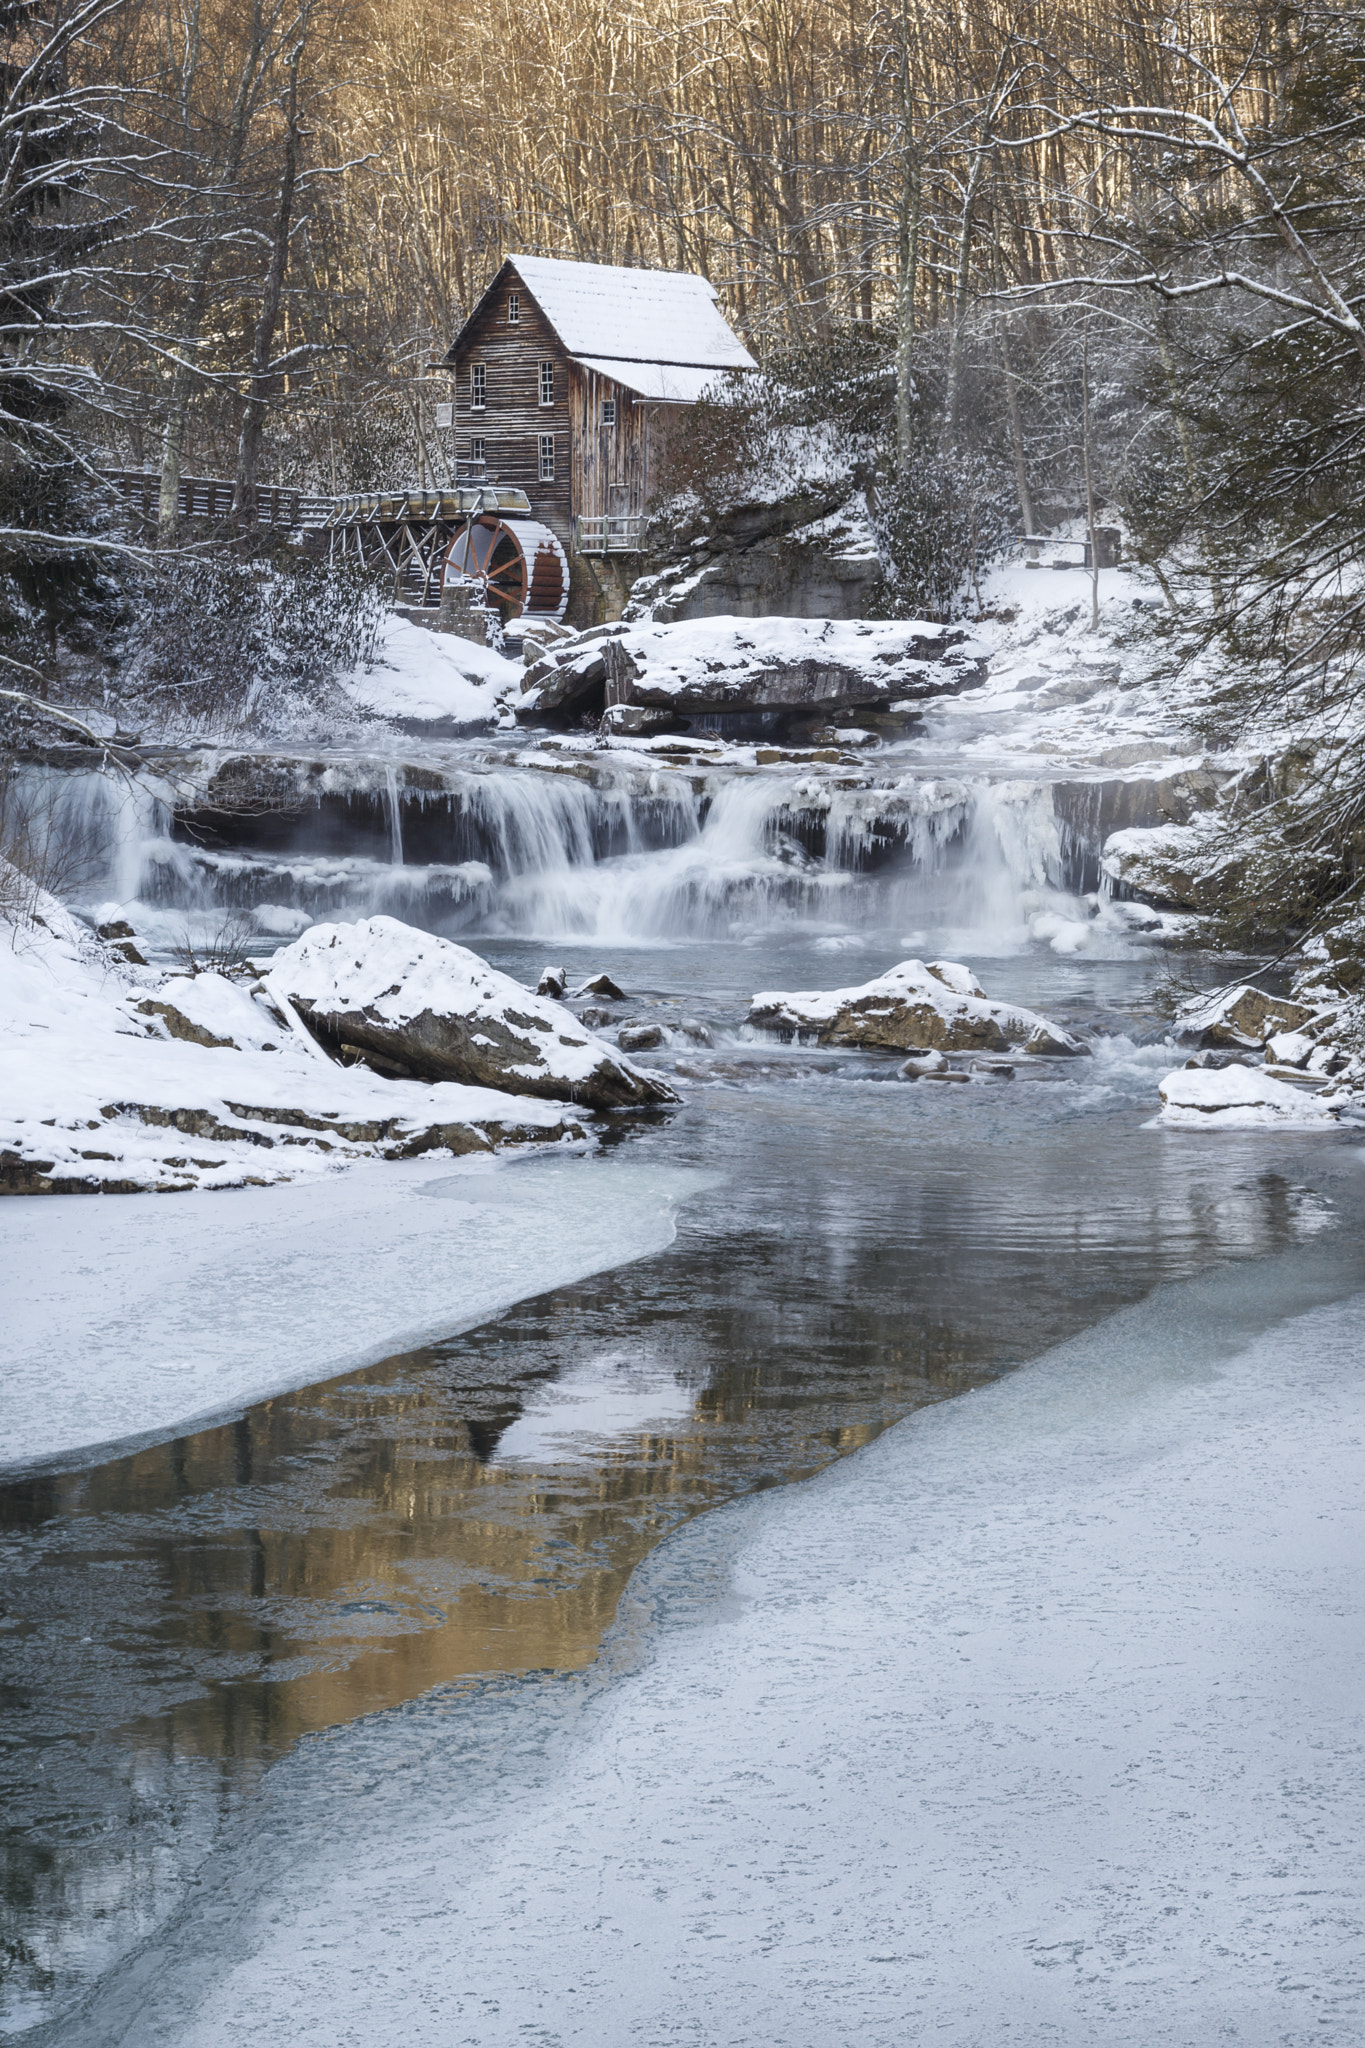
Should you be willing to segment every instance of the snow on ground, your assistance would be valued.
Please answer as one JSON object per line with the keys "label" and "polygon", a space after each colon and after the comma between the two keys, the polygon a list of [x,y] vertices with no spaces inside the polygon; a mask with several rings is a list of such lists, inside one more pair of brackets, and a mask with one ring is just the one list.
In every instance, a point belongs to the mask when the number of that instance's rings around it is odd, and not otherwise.
{"label": "snow on ground", "polygon": [[515,1302],[661,1250],[673,1240],[675,1204],[706,1183],[702,1175],[659,1166],[560,1155],[505,1164],[488,1161],[359,1162],[346,1176],[175,1202],[151,1195],[0,1201],[0,1262],[5,1274],[5,1372],[0,1387],[0,1467],[72,1458],[121,1443],[153,1439],[482,1323]]}
{"label": "snow on ground", "polygon": [[488,729],[511,720],[502,710],[504,699],[520,697],[523,664],[452,634],[434,632],[394,612],[386,616],[373,665],[348,677],[341,686],[357,709],[407,726]]}
{"label": "snow on ground", "polygon": [[[0,1033],[7,1051],[0,1087],[0,1166],[11,1186],[26,1187],[30,1178],[177,1191],[323,1174],[375,1148],[478,1150],[514,1131],[547,1141],[582,1140],[587,1113],[533,1097],[456,1084],[382,1080],[362,1067],[342,1068],[329,1061],[300,1025],[269,1030],[270,1014],[244,990],[216,974],[191,982],[126,968],[50,897],[42,897],[39,920],[28,928],[0,928]],[[185,995],[192,1025],[216,1045],[168,1036],[163,1010]]]}
{"label": "snow on ground", "polygon": [[182,1921],[65,2029],[65,2047],[230,2048],[250,2042],[623,2048],[899,2047],[928,2039],[952,2048],[1196,2048],[1215,2041],[1255,2048],[1354,2048],[1365,2033],[1365,1574],[1365,1306],[1357,1241],[1345,1231],[1326,1244],[1166,1289],[993,1387],[922,1412],[817,1479],[707,1516],[664,1546],[638,1576],[612,1654],[591,1675],[441,1696],[310,1743],[272,1774],[242,1844],[206,1876]]}

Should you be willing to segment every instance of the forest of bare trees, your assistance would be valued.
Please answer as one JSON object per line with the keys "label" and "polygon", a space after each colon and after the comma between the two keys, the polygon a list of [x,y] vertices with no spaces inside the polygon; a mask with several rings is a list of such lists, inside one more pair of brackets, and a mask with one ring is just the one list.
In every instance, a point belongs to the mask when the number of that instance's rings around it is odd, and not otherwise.
{"label": "forest of bare trees", "polygon": [[[956,516],[990,539],[1107,507],[1175,603],[1193,577],[1230,631],[1251,621],[1303,655],[1305,607],[1333,595],[1311,659],[1342,651],[1342,571],[1359,552],[1356,433],[1365,350],[1361,305],[1365,16],[1321,3],[1097,7],[1092,0],[913,0],[861,9],[844,0],[491,5],[459,19],[360,0],[6,0],[0,164],[4,546],[17,653],[32,661],[176,542],[181,474],[235,478],[232,529],[249,546],[261,481],[334,492],[450,474],[427,369],[509,250],[702,271],[769,372],[766,402],[792,417],[833,419],[856,442],[891,552]],[[112,536],[106,472],[117,467],[155,475],[159,516],[140,553]]]}

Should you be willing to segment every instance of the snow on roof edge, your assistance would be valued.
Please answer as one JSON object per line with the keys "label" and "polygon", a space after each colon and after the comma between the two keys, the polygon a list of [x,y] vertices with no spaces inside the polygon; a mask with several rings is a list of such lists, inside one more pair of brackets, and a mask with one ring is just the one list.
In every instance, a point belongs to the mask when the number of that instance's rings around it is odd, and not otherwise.
{"label": "snow on roof edge", "polygon": [[571,355],[601,355],[604,344],[621,361],[676,364],[717,369],[757,369],[754,358],[728,324],[720,308],[716,288],[699,273],[644,269],[507,254],[451,343],[444,360],[448,364],[511,270],[522,280],[564,348]]}

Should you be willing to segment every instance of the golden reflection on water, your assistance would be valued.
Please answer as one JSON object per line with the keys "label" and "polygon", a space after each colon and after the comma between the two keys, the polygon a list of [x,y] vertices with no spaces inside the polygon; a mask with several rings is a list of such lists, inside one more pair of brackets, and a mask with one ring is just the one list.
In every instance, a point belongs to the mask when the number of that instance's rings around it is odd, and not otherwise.
{"label": "golden reflection on water", "polygon": [[[163,1640],[185,1679],[200,1666],[209,1682],[157,1712],[154,1740],[180,1754],[222,1754],[226,1715],[239,1726],[227,1749],[277,1754],[302,1737],[472,1676],[581,1668],[594,1659],[634,1568],[669,1529],[736,1491],[731,1474],[715,1471],[715,1401],[703,1391],[686,1423],[534,1469],[479,1456],[469,1423],[426,1430],[414,1425],[420,1395],[385,1403],[389,1427],[408,1414],[401,1436],[327,1486],[327,1513],[271,1520],[273,1482],[260,1486],[259,1520],[166,1547],[163,1623],[179,1618]],[[256,1474],[289,1469],[312,1402],[266,1402],[241,1421],[125,1460],[122,1491],[151,1511],[181,1496],[215,1497],[227,1464],[250,1496]],[[816,1444],[802,1431],[793,1462],[766,1482],[803,1477],[879,1435],[882,1419],[833,1426]],[[722,1399],[732,1428],[765,1404],[760,1374],[746,1390],[729,1384]],[[398,1373],[430,1365],[429,1354],[393,1362]],[[134,1657],[146,1651],[139,1631],[124,1642]],[[359,1398],[350,1412],[363,1421],[374,1403]]]}

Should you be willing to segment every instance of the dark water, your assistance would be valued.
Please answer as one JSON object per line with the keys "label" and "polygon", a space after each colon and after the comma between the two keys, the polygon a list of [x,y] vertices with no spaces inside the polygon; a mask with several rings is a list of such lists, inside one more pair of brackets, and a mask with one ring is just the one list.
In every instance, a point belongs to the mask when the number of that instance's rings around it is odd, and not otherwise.
{"label": "dark water", "polygon": [[[689,1097],[680,1114],[613,1132],[618,1154],[644,1148],[715,1176],[682,1212],[677,1242],[666,1253],[522,1304],[479,1330],[253,1408],[236,1421],[88,1469],[17,1480],[3,1489],[3,2020],[10,2034],[40,2023],[161,1919],[262,1770],[305,1735],[479,1674],[579,1667],[592,1658],[634,1566],[678,1522],[736,1494],[806,1476],[916,1408],[992,1377],[1171,1278],[1280,1250],[1308,1231],[1356,1226],[1359,1177],[1342,1140],[1146,1130],[1168,1058],[1115,1039],[1093,1061],[1060,1063],[1036,1078],[953,1087],[893,1082],[893,1062],[803,1055],[728,1042],[684,1056]],[[741,949],[593,958],[646,996],[633,1014],[707,1017],[723,1036],[753,986],[859,979],[883,962],[815,959],[793,941],[761,955]],[[1075,1021],[1145,1030],[1145,963],[1060,963],[1030,958],[983,971],[993,992],[1036,1001]],[[533,973],[541,950],[487,948],[515,973]]]}

